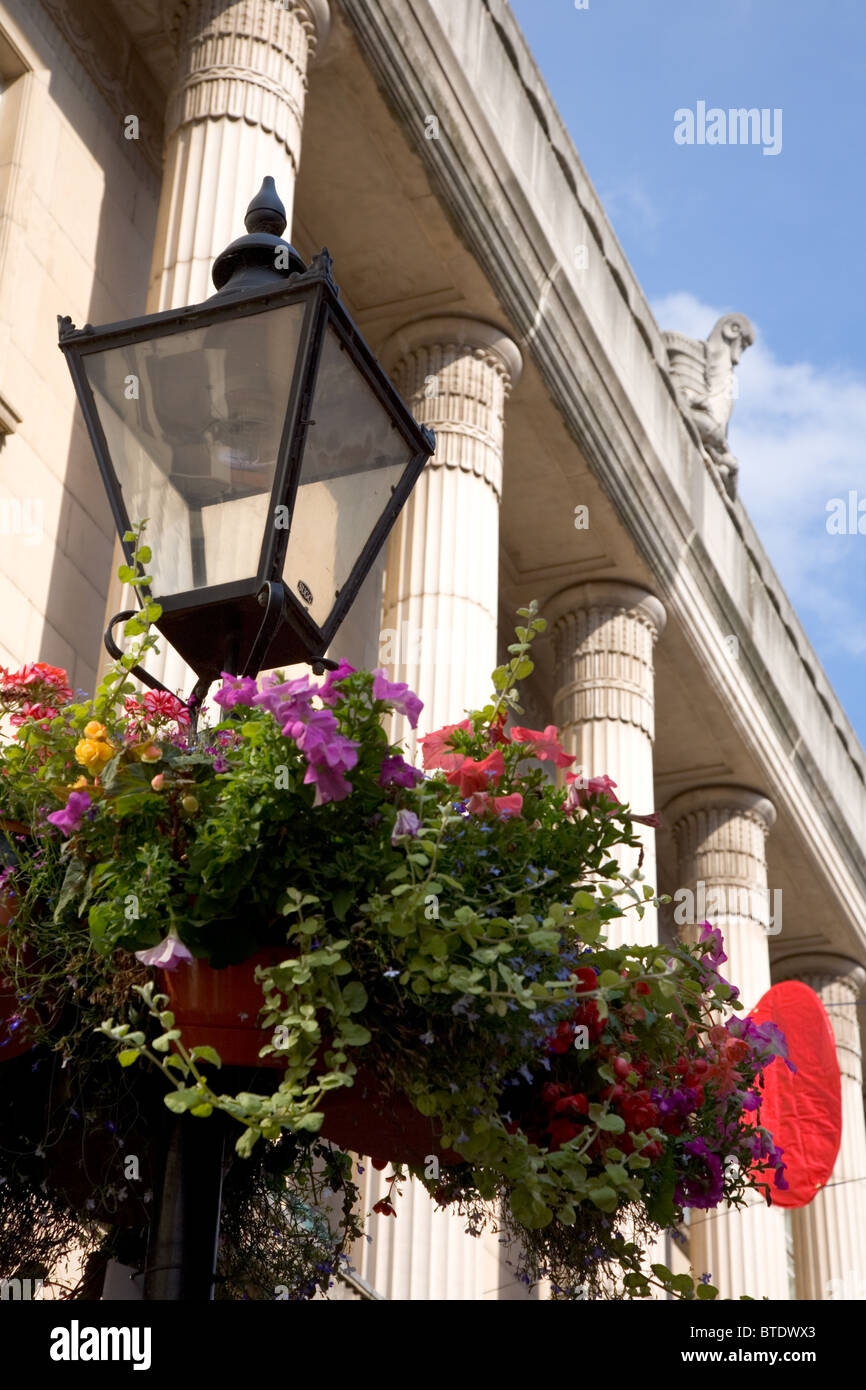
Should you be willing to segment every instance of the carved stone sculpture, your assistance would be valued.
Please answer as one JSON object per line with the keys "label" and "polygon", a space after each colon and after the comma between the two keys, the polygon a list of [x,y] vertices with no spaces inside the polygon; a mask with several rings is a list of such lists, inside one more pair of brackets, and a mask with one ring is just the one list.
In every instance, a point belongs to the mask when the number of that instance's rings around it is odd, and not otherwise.
{"label": "carved stone sculpture", "polygon": [[735,397],[734,370],[744,350],[755,341],[754,327],[745,315],[733,313],[720,317],[706,341],[693,339],[676,332],[664,332],[671,376],[697,429],[709,457],[718,471],[729,496],[735,497],[738,463],[728,448],[727,431]]}

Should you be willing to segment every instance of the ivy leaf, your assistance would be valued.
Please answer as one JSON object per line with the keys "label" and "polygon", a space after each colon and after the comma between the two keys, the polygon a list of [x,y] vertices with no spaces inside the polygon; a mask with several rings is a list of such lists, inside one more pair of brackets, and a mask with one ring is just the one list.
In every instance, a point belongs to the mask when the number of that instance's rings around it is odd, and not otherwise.
{"label": "ivy leaf", "polygon": [[139,1052],[134,1049],[125,1049],[118,1054],[118,1061],[122,1067],[128,1067],[138,1060]]}

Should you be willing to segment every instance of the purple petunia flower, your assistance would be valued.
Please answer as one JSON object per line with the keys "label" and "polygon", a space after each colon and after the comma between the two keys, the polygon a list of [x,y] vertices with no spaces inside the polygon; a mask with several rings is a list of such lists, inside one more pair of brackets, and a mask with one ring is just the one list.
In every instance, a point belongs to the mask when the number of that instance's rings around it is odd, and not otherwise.
{"label": "purple petunia flower", "polygon": [[421,826],[421,821],[415,813],[408,810],[400,810],[397,814],[391,837],[392,844],[396,844],[399,839],[408,836],[417,836]]}
{"label": "purple petunia flower", "polygon": [[87,791],[71,792],[65,807],[61,810],[48,815],[47,820],[61,830],[67,836],[78,831],[82,821],[91,804],[91,798]]}
{"label": "purple petunia flower", "polygon": [[342,775],[340,770],[333,769],[326,764],[309,764],[304,779],[305,784],[313,784],[317,788],[313,805],[317,807],[331,801],[345,800],[351,793],[353,787]]}
{"label": "purple petunia flower", "polygon": [[253,703],[266,709],[283,725],[291,722],[304,721],[312,714],[312,701],[319,692],[319,687],[311,681],[310,676],[306,675],[286,682],[280,682],[277,677],[271,676],[264,679],[262,692],[254,697]]}
{"label": "purple petunia flower", "polygon": [[221,672],[223,685],[213,696],[214,701],[225,710],[231,710],[238,704],[252,706],[254,702],[254,698],[258,693],[258,685],[254,679],[247,677],[234,677],[225,672]]}
{"label": "purple petunia flower", "polygon": [[341,697],[342,692],[333,688],[350,674],[354,674],[356,669],[347,662],[341,659],[336,670],[328,672],[319,692],[322,703],[327,706],[333,705]]}
{"label": "purple petunia flower", "polygon": [[380,700],[388,703],[396,710],[407,718],[413,729],[417,727],[418,718],[423,707],[423,703],[417,695],[411,691],[406,683],[396,683],[389,680],[384,669],[380,668],[373,672],[374,677],[372,691],[374,700]]}
{"label": "purple petunia flower", "polygon": [[379,779],[379,785],[383,787],[393,784],[412,789],[424,778],[424,773],[409,764],[399,754],[386,757],[382,763]]}

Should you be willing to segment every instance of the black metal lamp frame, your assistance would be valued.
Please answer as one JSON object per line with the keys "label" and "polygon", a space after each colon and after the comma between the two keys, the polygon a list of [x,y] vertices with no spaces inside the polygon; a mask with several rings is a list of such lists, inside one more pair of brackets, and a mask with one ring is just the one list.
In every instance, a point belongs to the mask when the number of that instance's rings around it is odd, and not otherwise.
{"label": "black metal lamp frame", "polygon": [[[323,670],[331,664],[323,657],[435,446],[434,432],[416,422],[339,299],[327,248],[306,268],[295,250],[281,239],[286,216],[269,178],[247,212],[248,235],[237,240],[215,261],[213,275],[218,292],[202,304],[140,317],[96,329],[90,324],[77,331],[69,318],[59,318],[59,345],[67,359],[120,537],[124,538],[135,518],[130,519],[87,375],[87,355],[262,313],[294,303],[305,303],[296,368],[276,462],[269,521],[262,542],[256,572],[249,579],[166,595],[137,594],[142,604],[152,597],[161,604],[164,614],[156,626],[208,685],[217,678],[230,650],[236,651],[237,674],[255,675],[263,666],[308,661]],[[335,592],[329,615],[320,627],[302,600],[284,584],[282,578],[323,345],[330,330],[390,417],[412,456],[343,586]],[[287,508],[288,527],[273,525],[273,507]],[[127,563],[134,567],[131,545],[121,540]],[[213,640],[218,623],[221,640]]]}

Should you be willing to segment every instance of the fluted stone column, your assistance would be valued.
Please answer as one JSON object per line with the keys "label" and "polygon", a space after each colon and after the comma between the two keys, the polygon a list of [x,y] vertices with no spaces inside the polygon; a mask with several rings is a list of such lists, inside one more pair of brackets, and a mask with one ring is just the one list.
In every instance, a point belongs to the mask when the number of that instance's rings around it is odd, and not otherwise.
{"label": "fluted stone column", "polygon": [[763,794],[741,787],[706,787],[687,791],[670,802],[663,810],[664,821],[672,830],[678,853],[678,886],[693,894],[693,911],[688,901],[674,903],[675,919],[685,939],[696,939],[696,924],[705,917],[722,930],[728,961],[721,973],[740,989],[745,1009],[751,1008],[770,987],[769,935],[777,933],[781,921],[770,922],[772,897],[767,885],[766,838],[776,819],[775,807]]}
{"label": "fluted stone column", "polygon": [[[504,410],[509,391],[520,377],[522,360],[516,345],[496,327],[470,318],[434,317],[408,325],[386,341],[378,356],[417,419],[436,430],[437,448],[388,539],[380,659],[393,679],[407,681],[425,703],[416,736],[402,719],[394,721],[393,734],[413,750],[418,736],[461,718],[464,709],[486,704],[492,690],[491,673],[497,662],[499,509],[502,487]],[[466,1236],[466,1218],[437,1208],[420,1184],[406,1183],[396,1219],[374,1215],[369,1229],[375,1239],[356,1254],[362,1275],[388,1298],[400,1300],[492,1300],[526,1297],[509,1268],[498,1235]],[[387,1189],[382,1175],[370,1170],[364,1196],[367,1210]]]}
{"label": "fluted stone column", "polygon": [[[164,168],[146,312],[150,313],[200,302],[214,293],[210,270],[217,255],[243,232],[245,210],[267,174],[272,175],[286,210],[290,233],[309,65],[327,39],[330,21],[329,0],[178,0],[171,12],[178,57],[177,77],[168,101]],[[170,688],[189,694],[196,676],[165,643],[161,652],[147,659],[147,668]],[[136,604],[128,591],[114,581],[109,592],[107,618]],[[112,572],[123,562],[120,547],[116,542]]]}
{"label": "fluted stone column", "polygon": [[[594,581],[565,589],[544,607],[550,623],[555,656],[554,718],[567,751],[576,754],[575,770],[590,778],[607,773],[616,784],[616,795],[639,815],[654,811],[653,757],[654,719],[653,646],[665,627],[666,613],[658,599],[641,587],[616,581]],[[623,922],[611,922],[607,936],[612,946],[627,941],[647,945],[657,940],[657,913],[648,908],[640,920],[632,910]],[[656,888],[655,832],[648,827],[639,827],[644,853],[642,871],[648,884]],[[637,852],[625,851],[619,857],[624,868],[631,869],[637,865]]]}
{"label": "fluted stone column", "polygon": [[[672,829],[678,852],[678,887],[692,893],[692,899],[675,899],[679,928],[685,939],[695,939],[697,923],[705,917],[722,931],[728,961],[721,969],[722,976],[740,989],[744,1009],[752,1008],[771,985],[768,936],[770,920],[766,858],[766,836],[775,821],[775,808],[767,798],[752,790],[734,787],[707,787],[687,791],[664,807],[664,820]],[[784,1214],[781,1208],[768,1208],[761,1194],[753,1194],[746,1209],[721,1206],[709,1211],[693,1210],[690,1222],[690,1259],[696,1276],[708,1271],[723,1298],[736,1298],[743,1294],[781,1300],[789,1298]]]}
{"label": "fluted stone column", "polygon": [[827,954],[811,954],[784,959],[773,971],[776,979],[800,979],[816,992],[826,1009],[835,1035],[842,1087],[842,1132],[840,1150],[829,1182],[806,1207],[792,1211],[797,1298],[807,1300],[866,1300],[866,1127],[862,1094],[863,1076],[859,1014],[866,976],[863,966],[848,959]]}
{"label": "fluted stone column", "polygon": [[[516,345],[495,326],[469,318],[437,317],[410,324],[387,340],[378,356],[417,419],[436,430],[437,448],[390,535],[387,551],[381,659],[394,679],[407,681],[424,702],[418,735],[460,719],[465,708],[484,706],[492,692],[491,673],[497,663],[499,515],[503,469],[503,425],[506,398],[520,376],[522,360]],[[394,730],[412,748],[415,739],[402,719]]]}

